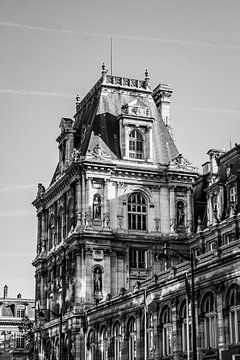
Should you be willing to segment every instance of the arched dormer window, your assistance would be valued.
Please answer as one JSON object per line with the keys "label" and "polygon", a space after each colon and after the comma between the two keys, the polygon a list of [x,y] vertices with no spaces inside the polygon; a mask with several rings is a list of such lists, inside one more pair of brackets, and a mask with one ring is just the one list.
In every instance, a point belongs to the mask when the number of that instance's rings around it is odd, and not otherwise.
{"label": "arched dormer window", "polygon": [[128,228],[131,230],[146,230],[147,209],[147,203],[145,197],[140,193],[134,193],[129,196],[128,201]]}
{"label": "arched dormer window", "polygon": [[138,130],[135,129],[131,131],[129,135],[129,158],[136,159],[143,159],[144,157],[144,144],[143,137],[139,130]]}

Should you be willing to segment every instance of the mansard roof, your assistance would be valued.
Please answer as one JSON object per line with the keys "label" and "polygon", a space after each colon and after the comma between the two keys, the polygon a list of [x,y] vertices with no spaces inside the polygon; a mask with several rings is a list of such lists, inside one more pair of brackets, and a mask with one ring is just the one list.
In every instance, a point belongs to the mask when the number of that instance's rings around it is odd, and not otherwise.
{"label": "mansard roof", "polygon": [[75,120],[74,129],[76,130],[74,147],[80,150],[83,155],[92,151],[95,145],[100,142],[106,153],[110,154],[112,159],[120,159],[121,155],[120,150],[119,117],[123,112],[123,107],[136,105],[143,108],[147,107],[149,116],[152,120],[153,124],[153,163],[167,164],[179,154],[172,138],[162,119],[161,115],[152,96],[152,92],[149,86],[147,79],[143,80],[138,80],[107,75],[104,72],[103,75],[81,102],[77,103],[77,112],[75,116]]}

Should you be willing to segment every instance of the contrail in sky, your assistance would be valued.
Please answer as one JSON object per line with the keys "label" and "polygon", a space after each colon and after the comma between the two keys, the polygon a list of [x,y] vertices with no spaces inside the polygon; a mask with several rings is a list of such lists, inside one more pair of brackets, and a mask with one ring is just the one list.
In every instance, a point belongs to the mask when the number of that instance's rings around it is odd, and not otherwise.
{"label": "contrail in sky", "polygon": [[33,91],[17,90],[13,89],[0,89],[0,93],[7,94],[7,93],[11,94],[22,95],[26,95],[41,96],[45,96],[60,97],[69,98],[73,98],[77,95],[74,96],[73,94],[64,94],[56,92],[51,92]]}
{"label": "contrail in sky", "polygon": [[25,184],[21,185],[15,184],[7,185],[9,184],[0,184],[0,193],[12,191],[19,190],[23,190],[27,189],[36,188],[36,184]]}
{"label": "contrail in sky", "polygon": [[160,38],[150,37],[143,37],[131,35],[115,35],[111,34],[93,33],[86,33],[75,30],[48,28],[39,26],[35,26],[22,24],[7,22],[0,22],[0,26],[10,27],[15,28],[20,28],[28,30],[41,31],[47,32],[58,33],[73,35],[77,35],[89,37],[106,38],[132,40],[145,41],[170,43],[183,45],[198,46],[214,48],[233,50],[240,50],[239,46],[224,45],[205,42],[198,42],[185,40],[175,39]]}
{"label": "contrail in sky", "polygon": [[[65,98],[69,98],[74,99],[76,95],[72,94],[65,94],[56,92],[52,92],[32,91],[19,90],[9,89],[0,89],[0,93],[20,95],[43,96],[47,96]],[[189,111],[197,111],[208,112],[217,113],[236,114],[240,114],[240,110],[232,109],[225,109],[209,108],[195,107],[176,105],[172,105],[172,108]],[[1,188],[0,191],[1,193]]]}
{"label": "contrail in sky", "polygon": [[172,109],[173,108],[181,110],[183,110],[197,111],[206,112],[231,114],[236,114],[236,115],[240,114],[240,110],[230,109],[226,109],[210,108],[194,107],[186,106],[182,106],[172,105]]}

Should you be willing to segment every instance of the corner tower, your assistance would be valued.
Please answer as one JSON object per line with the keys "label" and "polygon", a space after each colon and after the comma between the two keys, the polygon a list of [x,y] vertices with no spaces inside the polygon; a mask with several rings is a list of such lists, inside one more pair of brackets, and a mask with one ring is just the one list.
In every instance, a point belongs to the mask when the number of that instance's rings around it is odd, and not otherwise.
{"label": "corner tower", "polygon": [[[193,230],[193,209],[192,186],[195,179],[198,175],[196,170],[178,151],[164,119],[167,109],[156,105],[153,95],[159,91],[152,92],[148,71],[144,80],[139,80],[109,75],[103,65],[101,78],[81,101],[77,97],[76,112],[73,123],[70,119],[62,119],[60,126],[62,132],[58,139],[60,155],[58,164],[50,185],[47,189],[40,185],[37,196],[33,203],[37,210],[38,222],[38,242],[36,258],[33,263],[36,268],[36,302],[39,309],[46,309],[49,321],[53,313],[61,313],[63,322],[70,330],[65,336],[66,345],[62,351],[70,344],[74,344],[76,354],[81,354],[84,329],[81,314],[93,306],[134,287],[138,283],[154,275],[159,269],[159,264],[154,261],[155,253],[160,250],[167,244],[187,252],[188,242]],[[45,325],[51,341],[50,334],[55,325],[50,321]]]}

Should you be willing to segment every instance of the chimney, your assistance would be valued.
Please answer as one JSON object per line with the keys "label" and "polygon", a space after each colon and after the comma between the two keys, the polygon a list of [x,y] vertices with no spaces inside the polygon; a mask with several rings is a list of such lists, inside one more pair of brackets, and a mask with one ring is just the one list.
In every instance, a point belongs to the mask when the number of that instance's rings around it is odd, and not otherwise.
{"label": "chimney", "polygon": [[4,287],[3,297],[5,300],[8,296],[8,287],[6,284]]}

